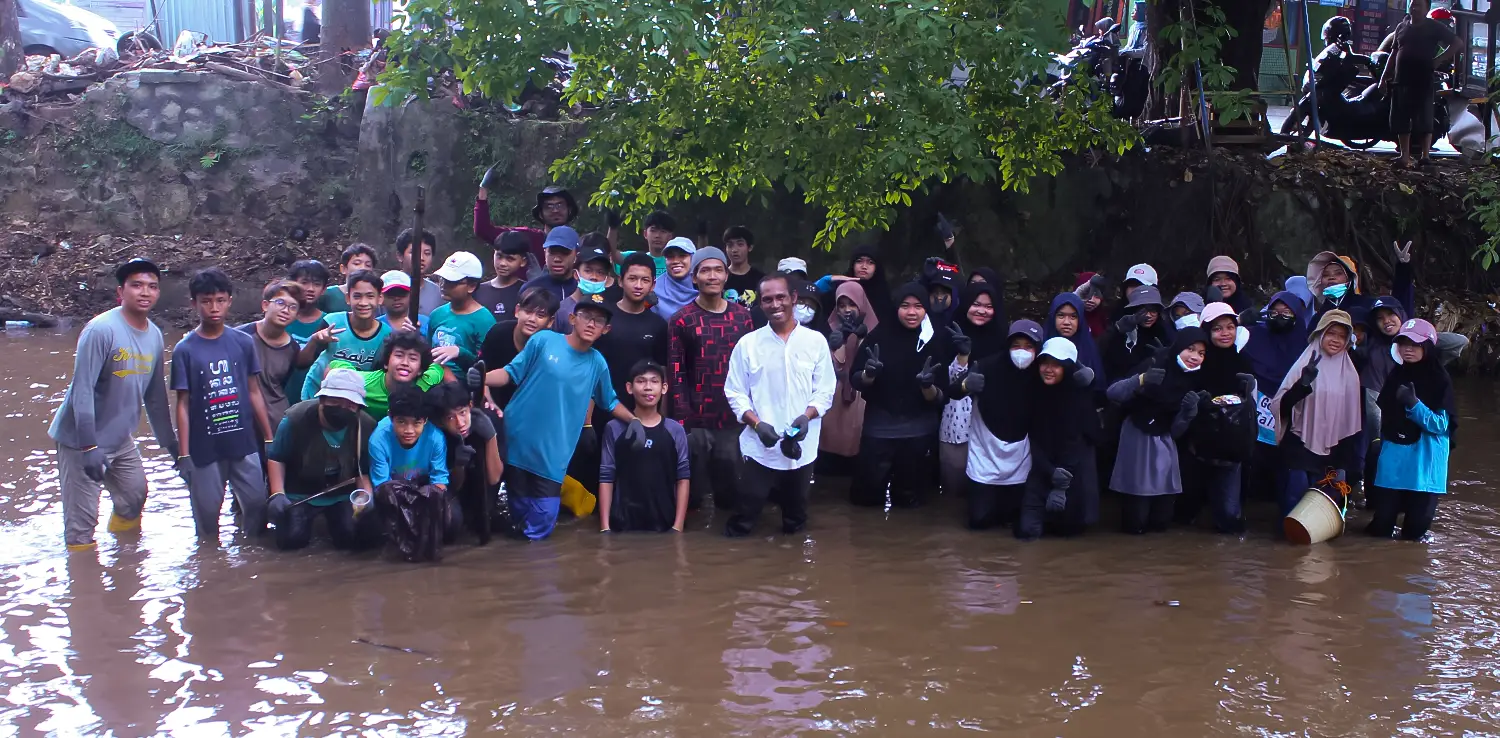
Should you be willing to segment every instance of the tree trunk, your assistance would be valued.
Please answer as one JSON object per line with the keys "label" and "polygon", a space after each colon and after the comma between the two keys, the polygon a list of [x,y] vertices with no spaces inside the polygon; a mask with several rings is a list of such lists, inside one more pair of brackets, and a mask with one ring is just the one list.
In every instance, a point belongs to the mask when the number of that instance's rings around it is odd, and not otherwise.
{"label": "tree trunk", "polygon": [[8,82],[11,75],[20,68],[24,60],[18,21],[18,4],[16,0],[0,0],[0,82]]}
{"label": "tree trunk", "polygon": [[1236,69],[1235,89],[1257,90],[1263,45],[1262,34],[1265,18],[1275,0],[1235,0],[1231,2],[1219,2],[1219,7],[1225,11],[1227,23],[1238,32],[1238,36],[1226,40],[1221,50],[1221,59],[1223,63]]}
{"label": "tree trunk", "polygon": [[330,95],[338,94],[349,88],[358,70],[353,53],[371,46],[370,0],[323,0],[322,25],[319,55],[320,59],[317,86],[320,91]]}

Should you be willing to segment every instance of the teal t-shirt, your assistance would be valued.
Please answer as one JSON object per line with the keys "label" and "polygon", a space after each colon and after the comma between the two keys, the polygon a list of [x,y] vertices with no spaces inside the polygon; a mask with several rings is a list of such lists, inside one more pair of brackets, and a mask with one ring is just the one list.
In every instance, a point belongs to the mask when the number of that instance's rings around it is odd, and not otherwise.
{"label": "teal t-shirt", "polygon": [[456,314],[450,304],[442,304],[429,315],[427,335],[433,347],[455,346],[459,347],[459,357],[446,365],[456,374],[466,371],[477,359],[480,348],[490,328],[497,324],[493,313],[482,306],[467,314]]}
{"label": "teal t-shirt", "polygon": [[555,482],[562,482],[582,428],[590,399],[602,411],[610,413],[618,403],[605,360],[597,350],[577,351],[569,343],[568,337],[551,331],[540,331],[529,339],[521,352],[504,369],[517,388],[505,409],[506,458],[504,462]]}
{"label": "teal t-shirt", "polygon": [[447,446],[443,432],[433,422],[428,422],[412,447],[408,448],[402,446],[394,431],[391,419],[387,416],[377,424],[370,439],[370,457],[371,461],[370,480],[375,487],[393,479],[430,484],[447,485],[449,481],[449,473],[446,461]]}
{"label": "teal t-shirt", "polygon": [[[306,322],[295,320],[287,326],[286,330],[296,343],[299,350],[307,344],[309,338],[319,330],[326,326],[325,319],[328,315],[324,314],[314,321]],[[288,401],[288,405],[295,405],[303,399],[302,391],[309,370],[305,368],[298,368],[294,366],[287,378],[284,388]]]}
{"label": "teal t-shirt", "polygon": [[[277,429],[272,443],[267,450],[267,458],[285,464],[294,464],[300,452],[292,446],[291,420],[284,418]],[[323,427],[322,434],[330,449],[338,450],[348,434],[348,429],[332,431]],[[331,493],[310,500],[306,504],[319,507],[330,506],[348,500],[348,494]],[[340,468],[335,457],[330,454],[327,467],[324,471],[325,485],[330,486],[340,481],[339,476]],[[287,496],[293,503],[307,498],[311,494],[299,494],[288,491]]]}
{"label": "teal t-shirt", "polygon": [[323,351],[316,362],[308,371],[301,389],[303,398],[313,398],[321,386],[321,381],[331,361],[339,360],[354,364],[359,371],[372,371],[375,367],[375,361],[386,338],[392,331],[389,325],[376,320],[376,332],[366,337],[359,337],[349,326],[349,313],[326,313],[324,319],[330,327],[343,330]]}
{"label": "teal t-shirt", "polygon": [[349,311],[349,307],[343,285],[334,285],[328,287],[318,300],[317,305],[320,309],[328,313]]}

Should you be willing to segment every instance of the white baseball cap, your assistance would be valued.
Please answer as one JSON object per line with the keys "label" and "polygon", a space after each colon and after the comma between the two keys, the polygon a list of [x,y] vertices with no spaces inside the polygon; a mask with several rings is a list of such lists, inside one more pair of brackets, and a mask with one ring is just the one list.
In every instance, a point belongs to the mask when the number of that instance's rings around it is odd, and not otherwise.
{"label": "white baseball cap", "polygon": [[797,272],[807,273],[808,268],[805,260],[797,257],[789,257],[781,260],[778,264],[777,271],[786,273]]}
{"label": "white baseball cap", "polygon": [[478,258],[472,254],[465,251],[459,251],[449,256],[440,269],[435,272],[435,276],[448,281],[457,281],[465,279],[481,279],[483,275],[483,267]]}
{"label": "white baseball cap", "polygon": [[394,288],[401,288],[410,291],[411,287],[411,283],[410,276],[405,272],[398,270],[391,270],[384,273],[381,277],[383,285],[382,292],[388,292]]}
{"label": "white baseball cap", "polygon": [[1126,272],[1125,279],[1137,281],[1146,286],[1156,286],[1158,283],[1158,276],[1156,270],[1149,264],[1142,263],[1133,266]]}
{"label": "white baseball cap", "polygon": [[1077,346],[1068,338],[1059,336],[1047,339],[1042,347],[1041,355],[1051,357],[1059,361],[1069,361],[1076,362],[1078,358]]}
{"label": "white baseball cap", "polygon": [[682,251],[690,255],[694,254],[697,250],[696,246],[692,240],[685,237],[675,237],[667,242],[663,248],[663,253],[668,250],[677,249]]}

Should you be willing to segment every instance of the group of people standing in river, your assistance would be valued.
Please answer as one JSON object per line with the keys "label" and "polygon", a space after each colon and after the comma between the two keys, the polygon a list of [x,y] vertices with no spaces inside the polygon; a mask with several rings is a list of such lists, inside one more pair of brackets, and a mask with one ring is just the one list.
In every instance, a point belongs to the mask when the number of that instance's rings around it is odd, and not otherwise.
{"label": "group of people standing in river", "polygon": [[[725,230],[720,247],[678,236],[674,218],[660,211],[643,220],[644,251],[619,252],[616,216],[605,231],[581,236],[570,226],[580,209],[567,189],[539,192],[533,215],[541,227],[509,228],[491,224],[485,179],[475,204],[474,232],[493,246],[493,278],[476,256],[458,249],[417,286],[408,277],[413,257],[426,273],[438,245],[431,233],[401,232],[395,243],[400,268],[380,273],[375,250],[358,243],[343,250],[337,279],[320,261],[300,261],[262,290],[262,319],[227,329],[234,285],[218,268],[192,274],[188,289],[200,323],[173,349],[168,372],[161,333],[147,317],[159,294],[160,268],[144,258],[117,267],[119,306],[91,320],[80,337],[73,380],[49,432],[56,442],[69,550],[93,548],[101,485],[112,494],[111,532],[138,530],[146,493],[144,467],[133,437],[142,409],[186,484],[199,538],[216,541],[226,488],[246,532],[273,531],[279,549],[307,547],[321,517],[336,548],[363,549],[394,541],[408,559],[428,559],[469,530],[482,543],[497,529],[534,541],[550,536],[563,509],[598,517],[601,531],[683,531],[689,514],[707,503],[728,513],[722,528],[730,537],[753,533],[768,501],[778,506],[784,534],[806,527],[811,476],[849,476],[848,499],[857,506],[915,508],[936,492],[965,498],[969,528],[1009,527],[1019,539],[1080,534],[1099,523],[1101,489],[1120,494],[1120,529],[1138,535],[1192,522],[1207,508],[1216,531],[1242,533],[1246,492],[1263,491],[1287,513],[1311,486],[1339,499],[1362,487],[1374,514],[1370,534],[1418,539],[1428,531],[1445,482],[1456,409],[1445,365],[1465,344],[1414,315],[1410,245],[1396,249],[1393,295],[1367,295],[1352,259],[1325,252],[1262,306],[1245,293],[1235,261],[1222,255],[1209,262],[1202,287],[1166,300],[1151,265],[1132,266],[1118,283],[1087,271],[1039,317],[1009,321],[1000,274],[929,257],[911,281],[892,285],[875,248],[856,247],[845,272],[812,280],[803,259],[784,258],[770,274],[751,266],[755,235],[742,225]],[[938,234],[947,254],[954,234],[943,220]]]}

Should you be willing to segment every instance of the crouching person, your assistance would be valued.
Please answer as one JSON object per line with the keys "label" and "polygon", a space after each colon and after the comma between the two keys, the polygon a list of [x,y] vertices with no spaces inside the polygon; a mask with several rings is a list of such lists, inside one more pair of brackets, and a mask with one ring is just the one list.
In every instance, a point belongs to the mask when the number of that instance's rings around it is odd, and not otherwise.
{"label": "crouching person", "polygon": [[374,485],[375,501],[389,538],[408,561],[429,561],[441,558],[441,543],[454,537],[462,522],[460,507],[451,499],[448,485],[447,444],[442,431],[434,424],[429,424],[426,398],[421,391],[410,385],[400,385],[391,392],[388,416],[377,424],[370,440],[370,480]]}
{"label": "crouching person", "polygon": [[314,519],[323,516],[335,547],[347,550],[367,548],[380,543],[381,537],[374,515],[357,515],[349,497],[356,489],[370,490],[370,438],[376,424],[363,410],[365,385],[357,373],[350,369],[336,368],[329,370],[315,398],[292,405],[281,422],[268,451],[269,519],[276,526],[275,539],[277,547],[283,550],[301,549],[310,543]]}
{"label": "crouching person", "polygon": [[1042,385],[1034,390],[1034,405],[1028,437],[1031,455],[1031,468],[1023,495],[1019,519],[1015,532],[1018,539],[1033,540],[1050,531],[1066,536],[1079,535],[1097,521],[1099,502],[1096,445],[1102,431],[1099,417],[1093,405],[1094,370],[1079,364],[1077,347],[1066,337],[1054,337],[1046,341],[1036,362]]}
{"label": "crouching person", "polygon": [[[431,420],[446,434],[449,499],[458,502],[456,513],[475,534],[481,546],[489,541],[496,497],[503,470],[495,423],[486,412],[471,406],[472,395],[466,387],[456,382],[445,382],[426,393]],[[459,528],[453,526],[446,532],[444,543],[451,543]],[[476,366],[483,372],[481,361]]]}

